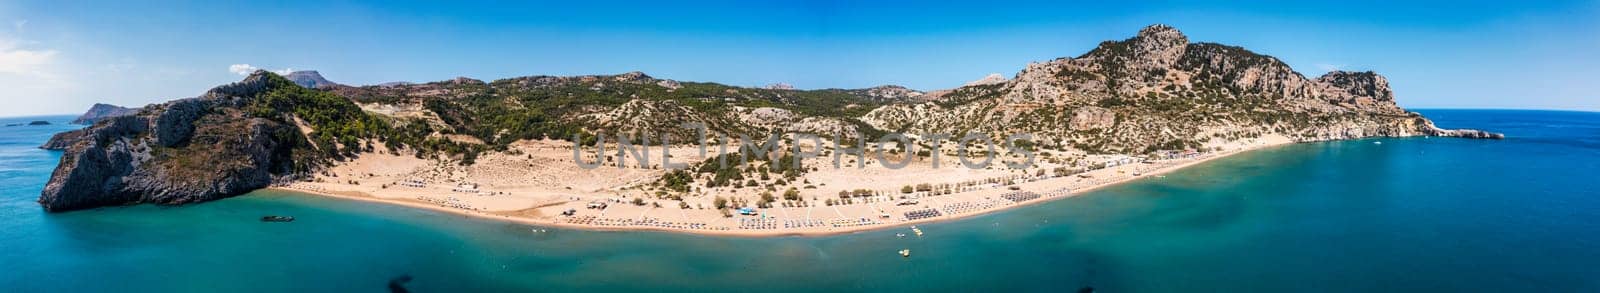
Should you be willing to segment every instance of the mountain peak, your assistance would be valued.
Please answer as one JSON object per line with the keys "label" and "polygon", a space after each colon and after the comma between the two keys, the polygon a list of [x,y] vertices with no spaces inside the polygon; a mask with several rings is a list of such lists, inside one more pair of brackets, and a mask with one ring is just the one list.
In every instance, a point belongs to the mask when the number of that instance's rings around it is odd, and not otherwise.
{"label": "mountain peak", "polygon": [[1153,24],[1142,28],[1137,35],[1141,37],[1148,36],[1174,36],[1187,39],[1182,33],[1182,32],[1171,26],[1163,24]]}
{"label": "mountain peak", "polygon": [[625,81],[640,82],[653,80],[654,78],[643,72],[639,71],[630,71],[632,72],[623,73],[615,76],[615,79],[619,81]]}
{"label": "mountain peak", "polygon": [[305,70],[303,71],[295,71],[283,76],[285,78],[300,86],[313,89],[325,86],[333,86],[338,84],[330,81],[321,76],[320,73],[314,70]]}
{"label": "mountain peak", "polygon": [[1156,24],[1141,29],[1136,37],[1129,40],[1134,52],[1144,59],[1150,61],[1155,65],[1162,67],[1171,66],[1182,56],[1188,44],[1188,39],[1184,34],[1171,26]]}
{"label": "mountain peak", "polygon": [[1002,83],[1007,81],[1008,79],[1004,76],[999,73],[992,73],[982,78],[977,80],[971,81],[962,86],[972,86],[994,84]]}

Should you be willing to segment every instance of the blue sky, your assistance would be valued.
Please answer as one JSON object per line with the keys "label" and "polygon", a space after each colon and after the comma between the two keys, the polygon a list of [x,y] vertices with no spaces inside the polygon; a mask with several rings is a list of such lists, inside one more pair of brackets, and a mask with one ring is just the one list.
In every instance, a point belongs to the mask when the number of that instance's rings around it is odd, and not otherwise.
{"label": "blue sky", "polygon": [[1176,26],[1194,41],[1238,45],[1282,59],[1302,73],[1314,77],[1332,69],[1373,70],[1388,76],[1402,106],[1417,108],[1526,108],[1600,110],[1600,4],[1600,0],[1528,3],[1452,1],[1398,3],[1351,1],[1321,1],[1283,6],[1274,1],[1217,3],[1153,2],[1125,4],[1102,1],[1085,2],[973,1],[954,2],[774,1],[677,2],[581,1],[514,4],[467,2],[446,4],[400,1],[254,1],[248,2],[0,1],[0,101],[0,116],[78,113],[94,102],[139,105],[197,95],[210,87],[242,78],[228,69],[244,64],[269,70],[314,69],[333,81],[349,84],[441,80],[462,76],[488,80],[527,75],[611,74],[637,70],[662,78],[753,86],[784,82],[803,88],[854,88],[893,83],[926,90],[949,88],[994,72],[1010,76],[1030,62],[1080,55],[1103,40],[1128,38],[1144,25],[1162,23]]}

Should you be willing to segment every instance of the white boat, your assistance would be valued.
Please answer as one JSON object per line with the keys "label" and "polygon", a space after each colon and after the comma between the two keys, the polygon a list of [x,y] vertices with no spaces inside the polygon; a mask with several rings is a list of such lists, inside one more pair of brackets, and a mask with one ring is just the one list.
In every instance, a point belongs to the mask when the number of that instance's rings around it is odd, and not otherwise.
{"label": "white boat", "polygon": [[902,257],[909,257],[910,255],[910,250],[908,249],[902,249],[904,250],[900,250],[899,253]]}

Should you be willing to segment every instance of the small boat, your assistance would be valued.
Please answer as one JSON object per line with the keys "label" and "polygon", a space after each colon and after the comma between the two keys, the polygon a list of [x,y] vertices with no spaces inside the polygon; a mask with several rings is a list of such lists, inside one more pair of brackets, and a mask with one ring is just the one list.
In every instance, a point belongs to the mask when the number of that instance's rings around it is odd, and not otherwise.
{"label": "small boat", "polygon": [[1380,141],[1374,141],[1373,143],[1376,145],[1380,145],[1383,143]]}
{"label": "small boat", "polygon": [[291,222],[295,220],[293,217],[285,216],[264,216],[259,220],[265,222]]}
{"label": "small boat", "polygon": [[897,233],[896,236],[899,237],[904,237],[907,235],[903,233]]}
{"label": "small boat", "polygon": [[910,250],[908,249],[903,249],[898,252],[902,257],[909,257],[910,255]]}

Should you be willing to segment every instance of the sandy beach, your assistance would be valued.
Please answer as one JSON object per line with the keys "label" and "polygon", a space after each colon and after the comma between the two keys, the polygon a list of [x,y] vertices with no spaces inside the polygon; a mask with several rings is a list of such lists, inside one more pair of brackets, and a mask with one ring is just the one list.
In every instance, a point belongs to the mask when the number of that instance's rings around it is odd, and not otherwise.
{"label": "sandy beach", "polygon": [[[917,224],[958,219],[1077,195],[1095,189],[1143,178],[1156,176],[1221,157],[1289,143],[1285,138],[1265,138],[1221,146],[1210,152],[1197,152],[1173,158],[1151,159],[1113,156],[1103,167],[1065,173],[1047,171],[1063,165],[1043,162],[1027,170],[1009,170],[1003,167],[976,170],[949,166],[957,163],[950,157],[943,168],[932,168],[922,159],[907,168],[892,170],[870,163],[864,168],[819,168],[802,176],[793,186],[800,195],[796,200],[781,200],[765,208],[756,208],[754,193],[785,190],[774,188],[696,188],[697,196],[671,200],[652,195],[645,186],[666,171],[656,169],[607,167],[585,170],[571,165],[572,150],[560,142],[519,142],[516,151],[486,156],[473,166],[465,167],[400,155],[369,155],[340,165],[313,180],[274,187],[272,189],[425,209],[536,226],[594,230],[646,230],[743,237],[818,236],[907,227]],[[691,162],[702,160],[692,146],[673,147],[673,156]],[[715,198],[726,198],[743,209],[713,207]],[[845,197],[836,193],[840,191],[871,190],[870,195]],[[830,164],[832,159],[814,158],[804,162],[810,166]],[[932,187],[910,192],[901,189],[920,184]]]}

